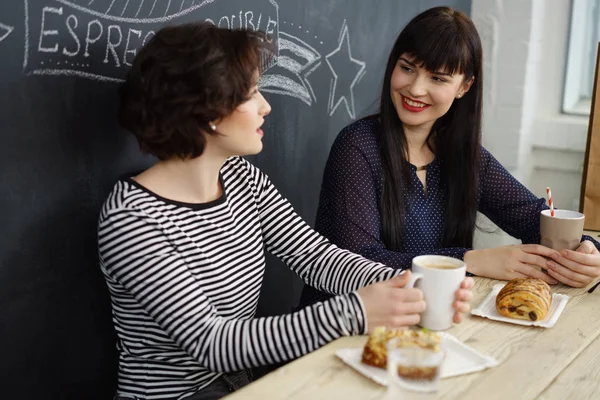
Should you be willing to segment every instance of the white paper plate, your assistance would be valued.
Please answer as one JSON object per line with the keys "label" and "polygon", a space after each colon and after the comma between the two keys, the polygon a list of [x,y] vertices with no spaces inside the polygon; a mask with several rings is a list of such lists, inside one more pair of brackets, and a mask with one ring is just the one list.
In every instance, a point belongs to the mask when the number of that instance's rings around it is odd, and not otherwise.
{"label": "white paper plate", "polygon": [[554,326],[565,307],[569,298],[569,296],[562,294],[553,293],[552,298],[552,303],[548,313],[544,319],[539,321],[532,321],[516,319],[503,316],[496,311],[496,297],[499,292],[506,283],[502,284],[496,284],[485,299],[474,309],[470,312],[474,315],[494,320],[527,326],[535,326],[547,328]]}
{"label": "white paper plate", "polygon": [[[465,344],[452,335],[442,332],[442,345],[447,354],[442,366],[440,378],[446,378],[480,371],[498,365],[498,361],[493,358],[485,355]],[[367,365],[361,362],[363,348],[344,348],[336,351],[336,356],[351,367],[380,385],[387,386],[387,370]]]}

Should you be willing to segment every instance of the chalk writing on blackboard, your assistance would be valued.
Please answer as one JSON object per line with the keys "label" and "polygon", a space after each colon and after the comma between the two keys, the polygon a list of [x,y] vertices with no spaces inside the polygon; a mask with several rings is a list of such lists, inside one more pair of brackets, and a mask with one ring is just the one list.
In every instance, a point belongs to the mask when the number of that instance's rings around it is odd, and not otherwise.
{"label": "chalk writing on blackboard", "polygon": [[[332,52],[330,44],[326,50],[323,41],[298,24],[290,21],[287,27],[293,32],[280,30],[279,7],[275,0],[254,0],[244,9],[226,10],[222,6],[228,4],[223,0],[113,0],[109,2],[96,0],[46,0],[45,4],[33,4],[28,0],[23,0],[25,5],[25,39],[23,69],[27,75],[74,76],[109,82],[121,82],[139,49],[164,25],[203,20],[221,27],[253,29],[265,31],[275,40],[276,46],[275,52],[260,83],[261,91],[295,98],[310,106],[319,103],[327,106],[327,113],[332,116],[342,103],[351,118],[355,119],[354,88],[366,71],[366,63],[355,58],[351,54],[350,33],[347,23],[343,22],[336,47]],[[310,80],[312,74],[326,63],[331,76],[327,102],[323,98],[320,103]],[[13,28],[0,23],[0,41],[12,32]]]}
{"label": "chalk writing on blackboard", "polygon": [[168,23],[186,22],[196,20],[207,20],[221,26],[264,30],[276,39],[278,35],[278,5],[272,0],[254,0],[250,8],[225,14],[213,5],[217,2],[206,0],[200,3],[176,1],[137,1],[113,0],[109,5],[91,0],[81,0],[77,3],[66,0],[48,0],[46,5],[34,5],[25,0],[26,41],[24,63],[24,69],[27,74],[42,75],[74,75],[104,81],[121,81],[137,52],[161,27]]}
{"label": "chalk writing on blackboard", "polygon": [[346,21],[344,21],[339,38],[338,47],[324,58],[334,77],[330,80],[330,90],[328,106],[328,110],[331,116],[340,104],[344,102],[348,113],[353,120],[356,116],[354,98],[354,87],[361,79],[366,71],[366,63],[358,60],[352,57],[350,46],[349,30]]}
{"label": "chalk writing on blackboard", "polygon": [[1,42],[9,36],[14,29],[14,27],[6,25],[7,24],[0,23],[0,42]]}

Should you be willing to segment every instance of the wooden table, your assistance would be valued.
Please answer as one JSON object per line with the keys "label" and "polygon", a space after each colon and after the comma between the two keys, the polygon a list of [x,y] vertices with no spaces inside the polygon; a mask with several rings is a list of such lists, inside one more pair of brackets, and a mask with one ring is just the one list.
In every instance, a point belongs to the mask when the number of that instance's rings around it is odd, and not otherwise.
{"label": "wooden table", "polygon": [[585,230],[584,233],[586,235],[588,235],[592,237],[596,240],[600,241],[600,231],[593,231]]}
{"label": "wooden table", "polygon": [[[545,400],[556,399],[600,399],[600,287],[590,294],[585,290],[558,285],[552,290],[571,296],[565,309],[554,327],[548,329],[522,326],[499,322],[468,315],[462,323],[454,326],[447,331],[474,348],[497,359],[501,365],[481,372],[441,380],[437,399],[516,399],[520,400],[537,399]],[[390,398],[385,388],[371,381],[346,365],[334,355],[337,349],[349,347],[363,347],[366,336],[341,338],[269,374],[227,397],[227,400],[254,399],[318,400],[322,399],[365,400]],[[498,281],[484,278],[476,278],[473,306],[477,306]]]}

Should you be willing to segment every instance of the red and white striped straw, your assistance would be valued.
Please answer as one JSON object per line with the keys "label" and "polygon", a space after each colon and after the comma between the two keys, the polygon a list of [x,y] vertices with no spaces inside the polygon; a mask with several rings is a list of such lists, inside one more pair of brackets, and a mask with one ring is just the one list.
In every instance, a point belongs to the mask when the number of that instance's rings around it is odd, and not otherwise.
{"label": "red and white striped straw", "polygon": [[546,187],[546,190],[548,198],[548,202],[551,212],[550,212],[552,217],[556,216],[555,215],[554,207],[552,198],[551,191],[550,187]]}

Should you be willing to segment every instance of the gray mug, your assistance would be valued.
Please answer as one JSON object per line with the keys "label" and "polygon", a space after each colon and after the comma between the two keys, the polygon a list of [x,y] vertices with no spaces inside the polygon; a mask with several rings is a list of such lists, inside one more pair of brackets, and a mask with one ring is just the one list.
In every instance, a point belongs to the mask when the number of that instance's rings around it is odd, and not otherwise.
{"label": "gray mug", "polygon": [[540,218],[540,232],[542,245],[556,250],[561,250],[565,249],[572,250],[576,250],[580,244],[583,232],[584,222],[585,218],[584,214],[575,211],[565,210],[555,210],[555,216],[552,218],[550,210],[542,210]]}

